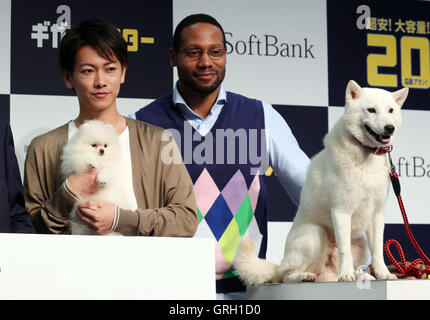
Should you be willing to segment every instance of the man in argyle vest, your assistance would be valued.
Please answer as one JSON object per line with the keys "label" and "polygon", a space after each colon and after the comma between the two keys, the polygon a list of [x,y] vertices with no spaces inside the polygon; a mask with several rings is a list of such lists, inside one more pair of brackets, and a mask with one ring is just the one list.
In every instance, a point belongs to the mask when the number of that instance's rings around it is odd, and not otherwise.
{"label": "man in argyle vest", "polygon": [[243,235],[251,237],[256,245],[260,257],[265,257],[267,245],[267,223],[266,188],[264,176],[269,164],[274,168],[278,178],[295,204],[299,203],[300,192],[304,181],[309,159],[301,149],[286,122],[273,108],[270,104],[234,93],[226,91],[222,84],[225,75],[226,55],[226,42],[222,26],[213,18],[204,14],[197,14],[186,17],[178,25],[174,33],[173,46],[169,52],[171,65],[177,68],[178,80],[172,93],[158,99],[136,112],[133,116],[137,119],[168,129],[175,138],[194,185],[200,223],[195,237],[215,237],[217,298],[226,299],[232,298],[236,299],[245,297],[245,289],[234,270],[233,263],[238,243]]}

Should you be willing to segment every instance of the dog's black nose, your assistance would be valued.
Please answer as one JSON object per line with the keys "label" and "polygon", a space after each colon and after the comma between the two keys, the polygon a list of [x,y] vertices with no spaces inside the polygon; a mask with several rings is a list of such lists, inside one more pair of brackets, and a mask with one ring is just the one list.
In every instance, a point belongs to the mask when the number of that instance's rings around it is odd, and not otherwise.
{"label": "dog's black nose", "polygon": [[100,149],[99,151],[100,155],[103,155],[104,153],[104,149]]}
{"label": "dog's black nose", "polygon": [[390,135],[394,132],[395,128],[393,125],[387,125],[384,127],[385,133]]}

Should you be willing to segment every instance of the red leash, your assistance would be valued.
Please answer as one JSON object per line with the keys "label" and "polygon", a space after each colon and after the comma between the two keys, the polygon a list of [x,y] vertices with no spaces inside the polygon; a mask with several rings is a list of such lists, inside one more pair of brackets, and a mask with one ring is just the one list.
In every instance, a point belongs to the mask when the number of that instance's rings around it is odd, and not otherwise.
{"label": "red leash", "polygon": [[[397,270],[401,275],[409,276],[413,276],[418,279],[422,279],[424,275],[421,270],[424,269],[426,274],[430,273],[430,266],[426,265],[425,264],[422,259],[417,259],[412,262],[407,266],[405,256],[401,246],[398,241],[392,239],[385,242],[384,249],[386,254]],[[400,259],[400,263],[396,261],[391,253],[390,248],[389,250],[390,245],[394,245],[399,253]],[[419,264],[423,265],[423,268],[418,267]]]}
{"label": "red leash", "polygon": [[[390,177],[394,192],[397,198],[403,219],[406,231],[409,238],[416,250],[422,259],[417,259],[412,262],[409,266],[406,266],[406,261],[403,250],[401,246],[397,241],[392,239],[387,241],[384,246],[384,249],[387,256],[396,268],[400,274],[415,276],[416,278],[421,279],[423,276],[417,265],[423,264],[427,273],[430,273],[430,260],[421,248],[416,240],[414,236],[407,218],[406,211],[400,193],[401,189],[399,179],[394,165],[392,161],[390,153],[392,151],[392,147],[388,152],[389,159],[391,167]],[[393,243],[396,247],[400,257],[400,263],[397,262],[391,253],[389,248]]]}

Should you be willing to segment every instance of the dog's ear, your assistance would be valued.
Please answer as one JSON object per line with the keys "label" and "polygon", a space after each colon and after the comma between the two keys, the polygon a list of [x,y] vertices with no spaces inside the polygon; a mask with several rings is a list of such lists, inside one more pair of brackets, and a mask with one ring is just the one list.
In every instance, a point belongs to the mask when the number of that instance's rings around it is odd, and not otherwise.
{"label": "dog's ear", "polygon": [[392,93],[392,95],[396,103],[397,103],[401,108],[406,99],[408,94],[409,88],[406,88],[406,87]]}
{"label": "dog's ear", "polygon": [[348,103],[356,99],[360,96],[362,92],[362,88],[353,80],[350,80],[348,83],[346,90],[346,94],[345,99],[347,103]]}

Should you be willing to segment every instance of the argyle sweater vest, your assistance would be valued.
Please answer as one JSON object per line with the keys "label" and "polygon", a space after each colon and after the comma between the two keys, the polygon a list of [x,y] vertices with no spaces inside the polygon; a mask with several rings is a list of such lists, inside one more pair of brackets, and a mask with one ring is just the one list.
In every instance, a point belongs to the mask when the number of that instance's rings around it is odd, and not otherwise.
{"label": "argyle sweater vest", "polygon": [[[185,120],[180,111],[173,103],[172,94],[160,98],[136,112],[136,119],[168,129],[173,133],[193,183],[199,218],[199,225],[195,237],[212,237],[216,239],[215,257],[216,265],[217,293],[224,293],[245,290],[232,265],[240,238],[245,235],[252,238],[261,258],[265,258],[267,243],[266,189],[261,161],[266,153],[263,107],[261,101],[251,99],[227,91],[227,99],[218,118],[208,134],[202,136]],[[261,174],[254,174],[259,169]]]}

